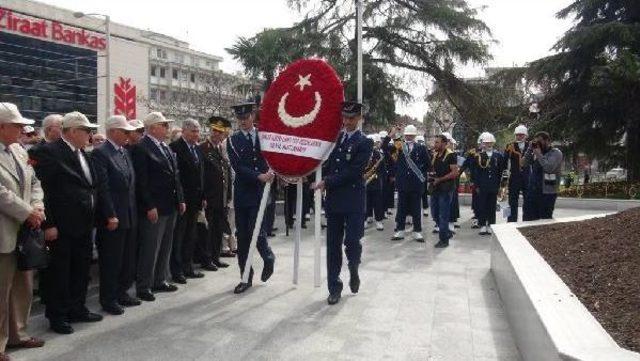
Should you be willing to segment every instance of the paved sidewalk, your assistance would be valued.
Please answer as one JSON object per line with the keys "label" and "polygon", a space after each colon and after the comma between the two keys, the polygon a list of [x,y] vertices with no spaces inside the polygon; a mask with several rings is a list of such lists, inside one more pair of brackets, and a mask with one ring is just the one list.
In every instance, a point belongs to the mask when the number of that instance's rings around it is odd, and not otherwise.
{"label": "paved sidewalk", "polygon": [[[204,279],[194,280],[174,294],[160,294],[157,301],[127,310],[124,316],[107,316],[101,323],[75,325],[76,333],[70,336],[59,336],[47,331],[47,324],[42,315],[35,315],[31,324],[32,332],[47,339],[47,346],[41,349],[14,352],[10,355],[18,360],[144,360],[452,360],[520,360],[490,270],[490,237],[482,238],[465,222],[449,248],[443,251],[434,251],[435,236],[426,232],[427,244],[410,241],[390,242],[393,225],[387,220],[385,232],[368,229],[364,238],[361,293],[352,297],[347,286],[340,305],[329,307],[326,303],[326,283],[320,288],[313,288],[313,229],[308,229],[303,239],[300,284],[292,287],[292,236],[286,238],[282,233],[270,241],[277,256],[276,273],[266,285],[257,280],[252,290],[238,297],[231,292],[239,277],[235,260],[230,268],[214,273],[208,273]],[[558,216],[577,215],[589,212],[559,211]],[[99,309],[94,296],[89,303],[92,310]],[[348,285],[348,269],[343,268],[343,281]],[[471,217],[465,208],[462,219],[467,221]],[[432,224],[429,220],[425,229],[430,232]],[[323,249],[323,275],[326,273]],[[258,261],[258,276],[262,264]]]}

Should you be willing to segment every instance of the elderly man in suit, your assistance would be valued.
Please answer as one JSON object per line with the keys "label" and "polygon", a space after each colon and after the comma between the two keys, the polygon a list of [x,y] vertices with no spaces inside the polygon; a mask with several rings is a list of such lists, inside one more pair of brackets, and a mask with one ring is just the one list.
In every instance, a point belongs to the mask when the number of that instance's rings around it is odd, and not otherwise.
{"label": "elderly man in suit", "polygon": [[138,229],[140,236],[139,242],[136,286],[137,290],[137,296],[144,301],[155,301],[154,292],[173,292],[178,289],[175,285],[168,283],[169,275],[169,264],[173,239],[173,234],[178,214],[183,214],[186,209],[175,155],[164,141],[168,133],[169,121],[159,112],[152,112],[145,117],[144,122],[146,134],[137,145],[132,148],[132,155],[134,167],[136,171],[136,191],[139,216],[139,225]]}
{"label": "elderly man in suit", "polygon": [[192,264],[197,237],[197,218],[204,205],[203,182],[203,156],[198,146],[200,135],[200,124],[194,119],[185,119],[182,124],[182,133],[181,137],[169,145],[172,150],[176,155],[178,167],[186,208],[185,213],[178,217],[177,223],[174,234],[170,267],[173,280],[178,283],[185,284],[187,278],[200,278],[205,277],[203,273],[195,271]]}
{"label": "elderly man in suit", "polygon": [[96,129],[97,125],[90,123],[86,116],[79,112],[72,112],[64,115],[62,136],[59,140],[44,145],[38,154],[36,171],[45,193],[45,202],[47,219],[44,225],[46,239],[53,242],[51,248],[51,261],[45,273],[47,298],[45,315],[49,320],[52,331],[62,334],[70,334],[74,331],[69,322],[94,322],[102,320],[102,316],[91,312],[86,308],[85,303],[92,252],[92,233],[95,222],[96,206],[104,195],[91,158],[85,153],[84,148],[88,145],[91,132]]}
{"label": "elderly man in suit", "polygon": [[5,347],[16,347],[27,348],[44,346],[44,341],[30,337],[26,333],[32,299],[32,271],[20,271],[17,267],[17,258],[14,252],[16,247],[17,235],[20,227],[24,223],[33,228],[39,228],[44,219],[43,192],[31,166],[27,162],[27,152],[17,143],[23,126],[34,123],[23,118],[15,105],[10,103],[0,103],[0,361],[11,360],[5,353]]}
{"label": "elderly man in suit", "polygon": [[107,142],[93,150],[92,155],[100,183],[104,184],[106,196],[98,206],[97,243],[99,255],[100,279],[100,302],[104,311],[113,315],[120,315],[125,312],[121,306],[133,306],[141,304],[140,300],[131,297],[126,293],[133,283],[135,265],[136,221],[135,176],[131,158],[124,147],[128,141],[128,133],[136,129],[127,123],[125,116],[117,115],[109,118],[105,125],[107,133]]}

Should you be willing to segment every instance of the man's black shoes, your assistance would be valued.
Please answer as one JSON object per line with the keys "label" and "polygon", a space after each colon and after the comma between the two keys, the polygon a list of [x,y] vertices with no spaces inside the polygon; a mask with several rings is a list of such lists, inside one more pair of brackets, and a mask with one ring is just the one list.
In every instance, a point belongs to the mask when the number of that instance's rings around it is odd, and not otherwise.
{"label": "man's black shoes", "polygon": [[50,321],[50,329],[56,333],[65,335],[68,334],[72,334],[74,331],[73,327],[67,322],[65,321]]}
{"label": "man's black shoes", "polygon": [[261,276],[261,282],[265,282],[270,278],[274,271],[274,266],[275,260],[270,260],[272,261],[265,262],[263,270]]}
{"label": "man's black shoes", "polygon": [[165,282],[153,288],[153,291],[156,292],[174,292],[178,290],[178,287],[172,284],[167,283]]}
{"label": "man's black shoes", "polygon": [[120,315],[124,314],[124,309],[120,305],[115,302],[107,304],[106,304],[102,306],[102,309],[106,312],[112,315]]}
{"label": "man's black shoes", "polygon": [[186,284],[187,282],[187,280],[185,276],[183,275],[178,275],[172,278],[173,282],[180,284]]}
{"label": "man's black shoes", "polygon": [[339,302],[341,297],[341,293],[337,292],[337,293],[330,294],[327,299],[327,303],[330,305],[334,305],[338,303]]}
{"label": "man's black shoes", "polygon": [[252,285],[252,283],[251,282],[247,283],[240,282],[235,288],[234,291],[235,294],[240,294],[244,292],[249,289]]}
{"label": "man's black shoes", "polygon": [[449,246],[449,243],[448,242],[444,242],[440,241],[433,247],[438,248],[445,248]]}
{"label": "man's black shoes", "polygon": [[141,291],[137,293],[137,297],[142,300],[144,301],[151,302],[156,300],[156,299],[152,292],[148,290],[144,290],[146,291]]}
{"label": "man's black shoes", "polygon": [[127,294],[125,294],[118,299],[118,303],[122,306],[129,307],[138,306],[142,304],[141,300],[136,297],[132,297]]}
{"label": "man's black shoes", "polygon": [[90,312],[87,312],[83,313],[69,316],[69,322],[72,323],[85,323],[98,322],[103,320],[103,316],[95,313]]}

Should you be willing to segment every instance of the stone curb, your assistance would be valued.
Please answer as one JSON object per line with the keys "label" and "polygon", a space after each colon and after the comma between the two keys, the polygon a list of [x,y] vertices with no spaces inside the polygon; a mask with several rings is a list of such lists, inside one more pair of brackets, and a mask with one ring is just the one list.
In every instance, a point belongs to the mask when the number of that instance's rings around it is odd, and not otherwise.
{"label": "stone curb", "polygon": [[640,361],[640,354],[619,347],[616,343],[548,264],[519,231],[518,227],[585,220],[606,215],[607,214],[522,223],[511,223],[492,226],[493,232],[491,259],[491,268],[518,348],[525,361],[541,360],[548,361],[562,360],[581,361]]}

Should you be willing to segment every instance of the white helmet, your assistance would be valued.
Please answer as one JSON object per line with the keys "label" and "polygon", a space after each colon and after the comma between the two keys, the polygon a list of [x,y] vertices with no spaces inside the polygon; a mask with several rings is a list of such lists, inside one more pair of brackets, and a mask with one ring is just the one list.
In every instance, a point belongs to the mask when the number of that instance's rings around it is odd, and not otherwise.
{"label": "white helmet", "polygon": [[381,140],[381,139],[379,135],[380,134],[375,133],[371,134],[367,137],[373,140],[373,142],[380,142]]}
{"label": "white helmet", "polygon": [[486,132],[482,132],[479,136],[477,142],[479,144],[483,143],[484,141],[485,136],[491,133]]}
{"label": "white helmet", "polygon": [[419,142],[425,142],[425,140],[424,136],[420,135],[416,136],[416,141]]}
{"label": "white helmet", "polygon": [[369,139],[373,139],[371,140],[375,139],[372,137],[375,135],[371,134],[368,134],[366,137]]}
{"label": "white helmet", "polygon": [[404,134],[405,136],[410,135],[417,135],[417,128],[413,125],[410,124],[405,127],[403,135]]}
{"label": "white helmet", "polygon": [[494,135],[488,132],[484,132],[486,133],[483,133],[482,142],[485,143],[495,143],[496,141]]}
{"label": "white helmet", "polygon": [[516,135],[521,134],[525,134],[523,135],[528,136],[528,131],[527,127],[523,125],[520,125],[516,127],[514,133]]}
{"label": "white helmet", "polygon": [[379,132],[379,134],[380,138],[384,138],[388,136],[388,132],[383,130]]}

